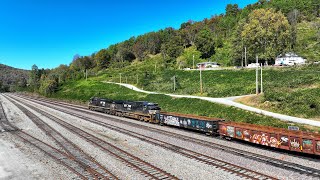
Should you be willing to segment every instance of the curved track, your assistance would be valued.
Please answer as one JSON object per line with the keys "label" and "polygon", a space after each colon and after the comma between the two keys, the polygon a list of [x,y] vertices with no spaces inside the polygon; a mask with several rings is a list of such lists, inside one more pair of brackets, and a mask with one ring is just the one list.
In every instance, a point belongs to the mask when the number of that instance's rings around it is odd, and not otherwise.
{"label": "curved track", "polygon": [[[149,137],[143,135],[129,130],[125,129],[109,124],[105,122],[98,121],[94,119],[64,110],[63,109],[50,106],[50,108],[75,116],[84,120],[89,121],[93,123],[98,124],[106,128],[111,129],[116,131],[136,138],[149,143],[169,150],[187,157],[212,166],[217,167],[229,172],[237,174],[239,176],[252,179],[276,179],[272,177],[252,170],[235,165],[206,155],[193,151],[162,141]],[[36,102],[46,106],[49,106],[45,104],[40,102]],[[67,108],[70,109],[70,107]]]}
{"label": "curved track", "polygon": [[74,159],[85,169],[92,175],[92,178],[103,179],[117,179],[115,175],[114,175],[94,159],[87,154],[83,152],[80,148],[73,143],[62,135],[62,134],[57,131],[50,126],[33,113],[18,103],[11,100],[12,103],[16,106],[26,115],[45,133],[49,136],[58,144],[62,147],[68,156],[69,158]]}
{"label": "curved track", "polygon": [[[86,132],[56,117],[39,109],[26,104],[27,103],[20,102],[23,104],[43,115],[67,129],[75,134],[76,134],[88,142],[89,142],[95,145],[96,147],[106,151],[110,154],[126,164],[130,167],[138,171],[146,177],[148,177],[152,179],[179,179],[174,176],[168,173],[161,169],[156,167],[149,163],[140,159],[125,151],[124,151],[117,147],[103,140],[98,138],[93,135]],[[24,108],[12,101],[15,105],[19,107],[19,109],[24,109]],[[64,143],[61,145],[66,144],[68,143]]]}
{"label": "curved track", "polygon": [[[166,135],[169,137],[173,137],[184,140],[184,141],[189,142],[195,143],[209,148],[222,150],[232,154],[248,158],[257,161],[269,164],[277,167],[307,175],[313,177],[320,178],[320,170],[310,167],[305,166],[295,163],[285,161],[267,156],[250,152],[227,146],[194,138],[180,134],[175,133],[147,126],[143,126],[132,122],[125,121],[115,118],[110,118],[108,115],[108,120],[122,123],[137,128],[145,129],[151,131]],[[62,106],[67,107],[72,110],[78,111],[85,110],[87,114],[95,115],[101,118],[107,118],[103,113],[99,114],[91,112],[83,106],[69,104],[67,103],[63,103],[55,101],[50,101],[46,99],[40,98],[40,101]],[[23,98],[28,98],[27,96]],[[39,99],[34,99],[37,100]]]}
{"label": "curved track", "polygon": [[[75,159],[75,158],[64,152],[38,139],[27,133],[22,131],[18,131],[16,127],[9,123],[5,123],[6,125],[5,127],[11,130],[15,131],[11,133],[24,141],[28,143],[40,150],[60,164],[64,166],[79,177],[79,178],[84,179],[97,179],[96,172],[91,171],[81,163]],[[4,110],[2,106],[0,106],[0,112],[4,113],[0,113],[0,118],[2,123],[3,122],[8,121],[5,115]]]}

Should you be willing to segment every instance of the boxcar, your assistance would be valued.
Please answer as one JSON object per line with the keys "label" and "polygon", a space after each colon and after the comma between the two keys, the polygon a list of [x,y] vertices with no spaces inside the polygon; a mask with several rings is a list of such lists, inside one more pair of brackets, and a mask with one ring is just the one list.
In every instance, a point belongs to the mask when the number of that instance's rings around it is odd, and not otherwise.
{"label": "boxcar", "polygon": [[245,123],[229,122],[219,122],[219,134],[225,137],[238,139],[254,143],[272,147],[282,149],[312,154],[320,155],[320,134],[311,133],[300,131],[286,130],[288,129],[270,127],[264,126],[254,125]]}
{"label": "boxcar", "polygon": [[223,121],[223,119],[212,118],[201,116],[189,115],[185,114],[173,113],[165,112],[161,112],[156,115],[156,119],[158,119],[160,124],[163,125],[163,124],[173,126],[179,127],[192,130],[199,131],[209,134],[213,134],[211,135],[217,134],[218,128],[219,130],[218,122]]}

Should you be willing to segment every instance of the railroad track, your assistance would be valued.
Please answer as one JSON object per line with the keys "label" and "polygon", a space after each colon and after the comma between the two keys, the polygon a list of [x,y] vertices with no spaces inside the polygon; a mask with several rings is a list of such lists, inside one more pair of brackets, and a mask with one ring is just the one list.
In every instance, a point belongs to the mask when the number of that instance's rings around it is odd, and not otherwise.
{"label": "railroad track", "polygon": [[[80,148],[66,138],[60,133],[43,121],[37,116],[33,113],[28,110],[24,107],[16,102],[12,100],[9,100],[16,106],[36,124],[40,129],[54,140],[59,146],[63,148],[65,152],[70,159],[74,159],[80,165],[89,173],[83,173],[90,179],[119,179],[94,159],[87,154],[83,152]],[[31,142],[35,142],[33,141],[31,140]],[[89,176],[87,175],[91,175],[91,177]]]}
{"label": "railroad track", "polygon": [[130,167],[139,172],[145,176],[151,179],[178,179],[178,178],[151,164],[135,156],[134,156],[127,152],[105,141],[70,124],[50,114],[39,109],[26,104],[22,102],[21,103],[31,108],[37,112],[49,118],[63,127],[74,133],[78,135],[84,139],[88,142],[93,144],[99,148],[106,151],[110,154],[129,166]]}
{"label": "railroad track", "polygon": [[7,118],[1,102],[0,103],[0,132],[3,131],[14,131],[19,130],[9,122]]}
{"label": "railroad track", "polygon": [[[237,175],[241,177],[252,179],[275,179],[275,178],[255,171],[223,161],[194,151],[184,148],[156,139],[125,129],[109,124],[105,122],[98,121],[94,119],[74,113],[58,108],[50,106],[52,108],[65,113],[82,119],[102,126],[109,129],[122,133],[141,140],[148,143],[161,147],[179,154],[184,156],[206,164],[211,166],[220,168],[221,169]],[[46,104],[41,104],[44,105]]]}
{"label": "railroad track", "polygon": [[17,131],[18,129],[10,123],[8,121],[3,109],[3,105],[0,105],[0,112],[1,124],[5,124],[4,129],[5,129],[12,132],[12,134],[23,140],[23,141],[28,143],[40,150],[60,164],[66,167],[80,178],[83,179],[92,179],[95,177],[94,172],[90,172],[87,168],[82,166],[78,161],[75,161],[75,159],[69,155],[40,140],[23,131]]}
{"label": "railroad track", "polygon": [[[108,120],[118,122],[132,126],[136,128],[144,129],[155,132],[165,135],[169,137],[174,137],[189,142],[198,144],[209,148],[222,150],[229,153],[240,156],[250,159],[268,164],[284,169],[289,170],[310,176],[320,178],[320,170],[315,168],[310,167],[301,165],[296,163],[289,162],[278,159],[263,155],[242,150],[223,145],[194,138],[180,134],[175,133],[147,126],[143,126],[132,122],[124,121],[114,118],[108,116]],[[45,99],[41,98],[41,101],[47,102],[52,104],[59,105],[68,106],[68,108],[73,110],[80,111],[76,108],[80,108],[85,110],[87,114],[91,114],[97,116],[101,118],[107,118],[104,114],[93,113],[88,110],[82,106],[77,105],[73,105],[65,103],[62,103],[54,101],[49,101]]]}
{"label": "railroad track", "polygon": [[32,145],[43,152],[50,157],[62,165],[66,167],[82,179],[92,179],[96,178],[94,172],[88,171],[88,169],[69,155],[38,139],[22,131],[19,131],[12,133],[24,141]]}

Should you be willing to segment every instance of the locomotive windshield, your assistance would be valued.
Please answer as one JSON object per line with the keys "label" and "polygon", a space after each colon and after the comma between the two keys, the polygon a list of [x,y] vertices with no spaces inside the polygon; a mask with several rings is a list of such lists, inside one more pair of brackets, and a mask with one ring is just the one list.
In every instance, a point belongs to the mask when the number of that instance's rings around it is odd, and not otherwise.
{"label": "locomotive windshield", "polygon": [[148,105],[148,109],[151,110],[160,110],[161,108],[156,104],[152,105]]}

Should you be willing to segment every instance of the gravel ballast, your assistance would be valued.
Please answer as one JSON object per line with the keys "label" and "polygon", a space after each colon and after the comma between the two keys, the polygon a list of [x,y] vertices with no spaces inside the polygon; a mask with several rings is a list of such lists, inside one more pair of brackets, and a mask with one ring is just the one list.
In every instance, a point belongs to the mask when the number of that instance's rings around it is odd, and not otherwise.
{"label": "gravel ballast", "polygon": [[[171,151],[142,141],[125,134],[114,131],[101,126],[67,114],[47,107],[43,105],[22,99],[16,96],[18,100],[45,111],[77,127],[138,157],[176,176],[181,179],[242,179],[233,174],[194,160]],[[103,118],[88,114],[85,110],[81,109],[82,112],[74,111],[64,107],[65,111],[76,112],[81,115],[104,122],[141,134],[170,143],[174,145],[188,149],[247,168],[282,179],[313,179],[308,176],[260,162],[254,161],[250,159],[223,151],[206,147],[195,143],[191,143],[175,137],[168,137],[162,134],[148,130],[142,129],[110,120],[114,118],[124,121],[128,121],[143,126],[147,126],[195,138],[217,143],[247,151],[268,156],[311,167],[320,169],[320,163],[302,157],[270,151],[234,142],[227,141],[205,136],[201,134],[186,131],[182,131],[178,129],[141,122],[135,120],[107,115]],[[39,114],[30,108],[25,107],[66,137],[92,157],[121,179],[143,179],[144,177],[107,153],[87,142],[50,119]],[[41,139],[58,147],[54,142],[43,133],[15,106],[0,95],[1,100],[7,108],[7,115],[10,121],[14,123],[20,128],[31,133]]]}

